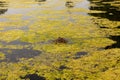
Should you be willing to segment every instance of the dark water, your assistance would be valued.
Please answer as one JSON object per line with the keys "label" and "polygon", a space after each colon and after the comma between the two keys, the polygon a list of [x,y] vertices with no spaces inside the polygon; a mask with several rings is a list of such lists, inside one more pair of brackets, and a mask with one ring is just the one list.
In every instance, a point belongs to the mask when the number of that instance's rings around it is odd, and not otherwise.
{"label": "dark water", "polygon": [[[88,13],[93,16],[92,16],[101,17],[101,18],[106,18],[113,21],[120,21],[120,16],[119,15],[120,15],[120,7],[119,6],[112,6],[112,3],[115,3],[115,1],[114,0],[100,0],[100,1],[98,0],[97,2],[94,2],[95,0],[89,0],[91,4],[95,4],[95,6],[90,6],[90,8],[89,8],[90,10],[104,11],[100,13]],[[111,4],[110,3],[105,3],[105,2],[111,2]],[[120,4],[116,2],[116,4]],[[117,1],[117,0],[116,0]]]}
{"label": "dark water", "polygon": [[105,49],[118,48],[120,48],[120,36],[111,36],[108,38],[114,41],[115,41],[117,42],[113,44],[106,47]]}
{"label": "dark water", "polygon": [[6,57],[6,59],[0,61],[1,62],[17,62],[22,58],[34,58],[32,57],[40,55],[41,51],[30,49],[9,49],[5,48],[7,49],[0,49],[0,52],[4,53]]}
{"label": "dark water", "polygon": [[79,59],[80,57],[88,54],[87,52],[77,52],[75,55],[74,59]]}
{"label": "dark water", "polygon": [[21,79],[25,79],[26,80],[26,79],[35,80],[45,80],[47,79],[41,76],[36,75],[38,74],[29,74],[24,77],[21,77]]}

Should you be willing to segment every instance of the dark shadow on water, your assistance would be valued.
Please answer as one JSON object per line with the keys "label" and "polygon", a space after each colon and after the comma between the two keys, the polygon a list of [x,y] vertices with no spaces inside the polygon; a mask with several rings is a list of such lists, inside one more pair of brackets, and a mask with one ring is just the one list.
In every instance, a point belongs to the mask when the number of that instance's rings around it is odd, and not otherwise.
{"label": "dark shadow on water", "polygon": [[5,11],[6,13],[8,9],[6,7],[9,5],[4,1],[0,1],[0,16],[1,14],[5,14]]}
{"label": "dark shadow on water", "polygon": [[74,59],[78,59],[82,57],[83,56],[88,54],[88,52],[83,52],[85,51],[81,52],[77,52],[74,57]]}
{"label": "dark shadow on water", "polygon": [[112,0],[102,0],[95,2],[93,2],[97,0],[87,0],[91,2],[91,4],[95,4],[97,6],[93,6],[91,5],[89,9],[95,11],[102,11],[104,12],[97,13],[91,12],[93,13],[87,13],[90,15],[103,18],[106,18],[113,21],[120,21],[120,15],[119,17],[120,13],[119,7],[113,6],[109,3],[104,3],[107,2],[112,2],[110,3],[114,2],[113,3],[116,1]]}
{"label": "dark shadow on water", "polygon": [[119,48],[120,48],[120,36],[111,36],[108,38],[114,41],[115,41],[117,42],[113,44],[106,47],[104,48],[106,49]]}
{"label": "dark shadow on water", "polygon": [[28,74],[24,77],[21,77],[21,79],[28,80],[46,80],[46,78],[38,75],[36,74]]}
{"label": "dark shadow on water", "polygon": [[104,26],[100,26],[100,28],[105,29],[109,29],[109,28]]}
{"label": "dark shadow on water", "polygon": [[59,69],[57,70],[61,71],[65,69],[69,69],[67,66],[63,65],[59,66]]}
{"label": "dark shadow on water", "polygon": [[0,62],[18,62],[20,58],[32,58],[39,55],[41,52],[41,51],[30,49],[11,49],[5,48],[1,48],[0,51],[1,52],[5,54],[6,58],[5,60],[1,60]]}

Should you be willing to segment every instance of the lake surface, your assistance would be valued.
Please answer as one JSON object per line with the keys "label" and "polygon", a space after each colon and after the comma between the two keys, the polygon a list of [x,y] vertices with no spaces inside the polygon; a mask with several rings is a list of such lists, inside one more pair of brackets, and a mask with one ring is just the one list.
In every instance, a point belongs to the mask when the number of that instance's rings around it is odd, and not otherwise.
{"label": "lake surface", "polygon": [[[34,75],[38,80],[45,80],[45,76],[47,80],[59,80],[63,79],[68,80],[75,80],[79,79],[84,80],[90,79],[95,80],[99,78],[96,78],[101,76],[93,77],[89,76],[92,72],[90,68],[94,68],[98,66],[99,60],[95,59],[100,59],[101,64],[99,67],[98,72],[102,73],[109,68],[103,68],[102,64],[103,65],[107,66],[102,59],[103,57],[106,61],[108,58],[106,57],[108,53],[109,57],[113,56],[111,59],[115,57],[119,57],[119,53],[120,43],[120,15],[119,17],[120,11],[120,0],[113,1],[115,0],[97,0],[99,1],[93,0],[69,0],[71,1],[63,0],[28,0],[30,1],[24,0],[0,0],[0,70],[4,70],[5,74],[0,71],[0,80],[20,80],[26,78],[32,80]],[[15,73],[17,72],[19,74],[13,74],[12,76],[11,70]],[[109,54],[111,52],[115,54]],[[108,62],[112,62],[109,59]],[[73,70],[76,73],[72,73]],[[83,74],[85,76],[79,76]],[[95,68],[96,72],[97,74],[97,70]],[[94,63],[94,67],[92,66]]]}

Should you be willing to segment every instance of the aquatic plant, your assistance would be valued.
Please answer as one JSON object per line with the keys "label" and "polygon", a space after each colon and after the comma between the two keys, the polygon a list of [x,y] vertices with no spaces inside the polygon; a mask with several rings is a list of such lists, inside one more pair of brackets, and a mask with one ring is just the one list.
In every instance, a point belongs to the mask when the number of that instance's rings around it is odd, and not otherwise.
{"label": "aquatic plant", "polygon": [[[120,22],[114,18],[110,18],[100,15],[102,14],[106,15],[104,11],[100,8],[96,8],[99,4],[106,5],[101,8],[107,7],[105,10],[110,6],[113,6],[115,11],[119,9],[119,1],[111,1],[104,0],[106,1],[100,0],[90,0],[91,11],[85,8],[80,8],[76,4],[84,0],[74,0],[74,8],[70,8],[68,12],[68,8],[65,8],[65,4],[66,0],[60,0],[58,4],[48,4],[54,0],[50,0],[46,1],[44,5],[40,6],[36,5],[36,2],[33,0],[25,1],[27,0],[5,0],[9,2],[9,8],[15,10],[19,10],[18,12],[12,13],[8,13],[0,16],[0,48],[0,80],[13,80],[30,79],[37,78],[35,79],[52,80],[120,80],[120,55],[119,42],[120,30],[119,28]],[[109,16],[114,15],[110,10]],[[113,47],[114,44],[117,47]],[[95,10],[91,10],[94,8]],[[96,10],[96,9],[100,9],[100,10]],[[89,14],[88,16],[87,11]]]}

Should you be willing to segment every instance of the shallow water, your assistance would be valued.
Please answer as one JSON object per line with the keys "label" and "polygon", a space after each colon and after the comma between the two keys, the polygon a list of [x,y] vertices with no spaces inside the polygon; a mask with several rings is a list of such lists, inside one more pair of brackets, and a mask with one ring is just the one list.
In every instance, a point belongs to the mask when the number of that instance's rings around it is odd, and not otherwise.
{"label": "shallow water", "polygon": [[[86,51],[91,52],[93,48],[94,49],[97,50],[101,49],[110,44],[108,44],[110,40],[106,38],[111,34],[102,33],[102,30],[99,29],[99,25],[102,29],[101,23],[94,23],[92,16],[104,18],[110,18],[115,20],[116,16],[114,17],[114,14],[111,12],[115,12],[116,8],[111,8],[114,6],[110,6],[110,10],[109,7],[107,4],[103,4],[103,2],[95,3],[98,5],[94,6],[90,6],[90,4],[94,4],[94,2],[85,0],[77,0],[72,2],[73,7],[69,7],[65,5],[67,1],[63,0],[59,1],[59,4],[54,4],[58,2],[58,0],[54,0],[38,1],[34,1],[32,0],[28,2],[29,1],[16,1],[12,0],[8,1],[7,0],[5,1],[1,1],[1,12],[0,21],[1,27],[0,34],[1,36],[0,41],[2,50],[7,49],[20,49],[29,48],[30,46],[35,50],[39,50],[45,52],[51,52],[49,53],[55,52],[53,53],[60,52],[71,52],[71,48],[73,48],[73,52],[77,53],[81,51],[86,52]],[[58,45],[54,45],[54,40],[58,38],[56,37],[62,37],[68,40],[68,41],[67,45],[63,45],[60,48]],[[106,43],[102,45],[101,46],[102,42],[100,43],[98,41],[102,39],[105,39]],[[103,11],[103,12],[103,13],[98,13],[100,12],[94,13],[98,10],[99,11]],[[113,14],[113,16],[106,15],[110,13]],[[61,48],[65,48],[65,51]],[[100,7],[99,9],[99,5],[101,5]],[[104,11],[106,11],[106,13],[105,14]],[[18,53],[16,50],[16,54]],[[105,27],[107,26],[102,26]]]}
{"label": "shallow water", "polygon": [[[88,14],[83,10],[86,10],[86,12],[89,8],[89,2],[86,0],[81,1],[77,1],[73,2],[74,7],[70,8],[66,6],[65,5],[66,1],[64,0],[59,1],[59,4],[54,4],[58,2],[58,0],[47,0],[42,2],[36,1],[32,1],[32,0],[29,2],[22,0],[24,1],[14,1],[10,0],[12,1],[1,1],[1,8],[4,8],[2,9],[1,10],[1,14],[0,18],[1,24],[1,29],[0,31],[2,36],[2,33],[5,33],[5,35],[8,31],[8,33],[5,37],[6,38],[8,38],[8,41],[4,40],[1,37],[1,42],[0,42],[3,47],[1,47],[3,51],[3,49],[10,45],[12,46],[12,45],[17,47],[17,45],[21,45],[21,47],[27,45],[31,42],[23,41],[19,38],[14,40],[14,39],[9,41],[9,39],[7,36],[8,34],[11,38],[11,35],[15,36],[12,33],[10,36],[9,33],[10,30],[10,34],[12,30],[16,35],[17,34],[16,31],[17,30],[23,33],[21,36],[25,36],[24,35],[29,33],[31,29],[29,28],[33,25],[40,20],[44,20],[45,17],[45,20],[56,21],[56,20],[59,21],[64,24],[63,21],[67,21],[73,24],[73,23],[77,21],[77,19],[74,19],[74,16],[79,15],[88,16]],[[35,41],[34,44],[32,43],[31,46],[34,45],[38,41]],[[43,41],[39,43],[50,43],[48,42],[43,42]],[[35,36],[36,40],[37,39],[37,33]],[[81,9],[81,11],[80,11],[76,9]],[[40,23],[36,23],[39,25],[42,23]],[[48,24],[44,24],[45,27]],[[37,24],[36,27],[35,25],[36,29],[37,29]],[[58,26],[60,25],[62,24],[58,24]],[[20,37],[19,35],[16,37]],[[71,11],[74,10],[75,8],[75,11]],[[84,22],[83,25],[85,25]],[[33,32],[31,33],[36,33],[34,32]],[[43,23],[47,23],[45,22],[44,22]],[[67,26],[66,23],[65,25]],[[18,53],[17,51],[16,54]],[[57,26],[56,24],[55,26]]]}
{"label": "shallow water", "polygon": [[[73,80],[73,79],[77,80],[81,79],[82,80],[90,79],[94,80],[107,78],[106,79],[111,80],[106,77],[108,76],[104,77],[103,72],[106,72],[113,68],[113,66],[119,65],[119,60],[120,54],[119,56],[120,49],[119,51],[120,45],[120,19],[119,17],[120,9],[119,5],[120,1],[118,0],[115,1],[111,0],[106,1],[102,0],[71,0],[71,5],[68,5],[66,0],[28,0],[30,1],[22,0],[4,0],[0,1],[0,80],[20,80],[26,78],[32,79],[32,76],[36,76],[36,78],[41,78],[49,80],[62,80],[60,79]],[[96,75],[90,75],[94,73]],[[4,73],[1,71],[4,70]]]}

